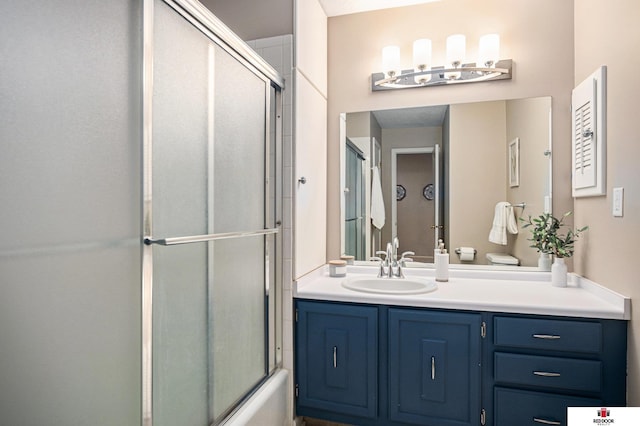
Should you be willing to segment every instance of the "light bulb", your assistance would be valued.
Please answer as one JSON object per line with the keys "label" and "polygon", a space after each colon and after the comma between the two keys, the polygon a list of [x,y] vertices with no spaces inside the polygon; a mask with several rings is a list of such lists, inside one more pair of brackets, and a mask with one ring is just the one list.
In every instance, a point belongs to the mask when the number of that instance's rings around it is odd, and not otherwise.
{"label": "light bulb", "polygon": [[[446,46],[446,52],[447,64],[451,65],[453,68],[457,68],[461,67],[465,60],[466,44],[465,36],[461,34],[458,34],[447,37]],[[445,73],[445,77],[449,79],[457,79],[461,77],[461,72],[451,72],[449,73]]]}
{"label": "light bulb", "polygon": [[455,67],[457,67],[463,64],[465,60],[465,56],[466,46],[465,36],[461,34],[451,35],[452,36],[447,37],[446,48],[446,52],[447,62]]}
{"label": "light bulb", "polygon": [[488,34],[480,37],[479,48],[479,57],[478,61],[477,66],[495,67],[495,64],[499,61],[500,39],[499,34]]}
{"label": "light bulb", "polygon": [[383,48],[382,53],[383,70],[387,78],[393,77],[397,77],[401,74],[400,63],[400,48],[397,46],[387,46]]}
{"label": "light bulb", "polygon": [[[415,72],[426,71],[431,70],[432,43],[430,39],[419,39],[414,41],[413,46],[413,66]],[[422,75],[414,76],[414,81],[419,84],[425,83],[431,80],[431,74],[424,74]]]}

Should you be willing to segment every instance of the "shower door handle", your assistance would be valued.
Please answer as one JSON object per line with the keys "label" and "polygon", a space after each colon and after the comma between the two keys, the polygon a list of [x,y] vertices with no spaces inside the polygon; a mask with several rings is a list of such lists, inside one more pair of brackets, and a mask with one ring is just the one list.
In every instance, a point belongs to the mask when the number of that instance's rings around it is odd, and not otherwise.
{"label": "shower door handle", "polygon": [[162,239],[153,239],[149,237],[144,237],[144,244],[148,245],[155,244],[166,246],[185,244],[200,242],[205,242],[226,239],[239,238],[264,235],[275,234],[279,232],[279,228],[271,228],[255,231],[222,233],[191,236],[166,238]]}

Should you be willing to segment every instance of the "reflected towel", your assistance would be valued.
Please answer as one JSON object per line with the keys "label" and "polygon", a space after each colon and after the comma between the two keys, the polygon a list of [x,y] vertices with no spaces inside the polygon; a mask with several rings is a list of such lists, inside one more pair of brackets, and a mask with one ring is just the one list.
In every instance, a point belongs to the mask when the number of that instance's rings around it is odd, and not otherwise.
{"label": "reflected towel", "polygon": [[372,224],[378,229],[382,229],[385,223],[385,209],[382,192],[381,182],[378,168],[374,165],[372,172],[371,204],[371,216]]}
{"label": "reflected towel", "polygon": [[512,234],[518,234],[518,228],[515,218],[513,206],[507,202],[500,202],[495,205],[493,224],[489,236],[489,241],[496,244],[505,245],[507,244],[507,231]]}

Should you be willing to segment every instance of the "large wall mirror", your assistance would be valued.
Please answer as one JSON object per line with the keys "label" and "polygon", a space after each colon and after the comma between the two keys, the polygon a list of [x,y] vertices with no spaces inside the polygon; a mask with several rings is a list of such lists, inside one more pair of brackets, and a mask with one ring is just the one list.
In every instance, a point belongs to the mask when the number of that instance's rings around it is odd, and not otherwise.
{"label": "large wall mirror", "polygon": [[[451,263],[459,265],[490,265],[494,267],[529,269],[537,267],[539,254],[531,247],[529,231],[521,227],[520,217],[536,216],[551,209],[551,97],[533,98],[355,112],[341,114],[340,136],[341,142],[341,251],[359,261],[368,260],[397,235],[400,242],[400,252],[413,251],[413,266],[427,266],[433,263],[433,248],[441,238],[450,252]],[[510,225],[515,220],[516,227],[502,233],[501,224]],[[473,249],[472,258],[467,254]]]}

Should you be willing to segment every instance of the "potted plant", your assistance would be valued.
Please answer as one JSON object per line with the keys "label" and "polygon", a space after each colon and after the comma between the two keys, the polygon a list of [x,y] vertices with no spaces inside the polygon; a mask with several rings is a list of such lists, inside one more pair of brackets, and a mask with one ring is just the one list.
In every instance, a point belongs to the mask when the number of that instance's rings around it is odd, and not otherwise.
{"label": "potted plant", "polygon": [[548,229],[550,228],[551,216],[547,213],[535,218],[529,216],[527,220],[521,217],[520,221],[524,222],[523,228],[530,228],[531,236],[528,240],[533,243],[529,246],[535,249],[540,255],[538,262],[539,269],[546,271],[551,271],[551,251]]}
{"label": "potted plant", "polygon": [[[528,240],[533,242],[530,247],[534,248],[541,253],[541,257],[553,255],[555,260],[551,268],[552,274],[552,285],[557,286],[566,287],[566,273],[567,269],[564,259],[573,256],[575,242],[582,232],[587,230],[588,226],[577,229],[569,228],[564,223],[564,219],[572,214],[572,212],[567,212],[559,219],[555,217],[550,213],[545,213],[533,219],[530,215],[527,220],[520,218],[524,223],[523,228],[531,228],[531,236]],[[568,228],[567,233],[562,234],[561,229]]]}

